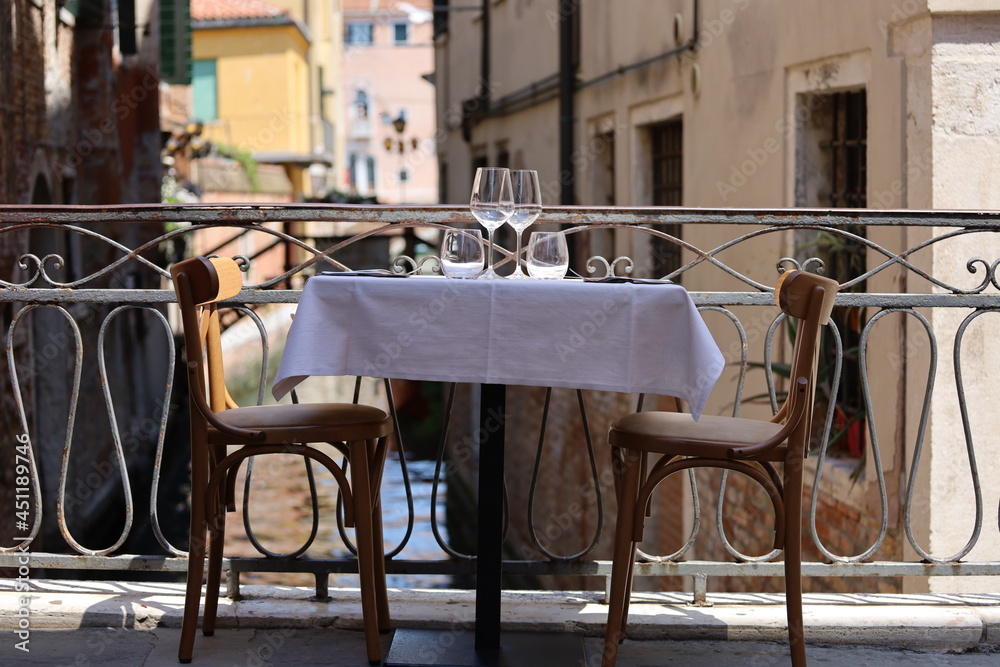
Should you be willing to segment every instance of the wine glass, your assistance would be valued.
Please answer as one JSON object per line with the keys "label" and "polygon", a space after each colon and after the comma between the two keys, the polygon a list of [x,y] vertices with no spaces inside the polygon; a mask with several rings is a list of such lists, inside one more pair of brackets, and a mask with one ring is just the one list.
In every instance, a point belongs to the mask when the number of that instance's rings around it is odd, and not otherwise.
{"label": "wine glass", "polygon": [[470,206],[473,215],[488,232],[488,260],[486,272],[482,274],[483,279],[491,279],[499,277],[493,268],[493,236],[496,229],[503,225],[513,212],[514,208],[509,171],[505,168],[482,167],[477,169],[472,191]]}
{"label": "wine glass", "polygon": [[445,230],[441,246],[440,258],[442,271],[447,278],[475,278],[483,272],[484,253],[482,236],[479,230],[469,230],[453,228]]}
{"label": "wine glass", "polygon": [[565,236],[562,232],[532,232],[526,255],[526,264],[528,272],[532,278],[547,279],[560,279],[564,277],[569,265],[568,249]]}
{"label": "wine glass", "polygon": [[540,190],[537,171],[531,170],[510,170],[514,208],[513,212],[507,223],[515,230],[517,239],[516,246],[517,250],[515,255],[516,265],[515,271],[510,274],[508,278],[520,279],[528,277],[521,268],[522,232],[539,217],[542,211]]}

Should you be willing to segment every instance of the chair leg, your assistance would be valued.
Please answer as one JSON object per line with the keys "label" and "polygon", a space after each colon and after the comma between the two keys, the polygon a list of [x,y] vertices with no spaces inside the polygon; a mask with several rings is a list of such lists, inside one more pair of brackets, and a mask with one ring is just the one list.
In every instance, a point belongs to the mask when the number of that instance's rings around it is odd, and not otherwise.
{"label": "chair leg", "polygon": [[[634,576],[634,566],[638,549],[638,545],[633,536],[631,540],[631,551],[628,560],[630,565],[627,571],[628,579],[626,583],[621,626],[621,633],[620,637],[624,639],[627,629],[627,622],[629,611],[631,594],[633,586]],[[639,478],[636,484],[638,490],[646,478],[648,469],[648,452],[641,452],[639,464]],[[647,503],[646,516],[651,516],[651,501]],[[635,527],[633,521],[633,533]]]}
{"label": "chair leg", "polygon": [[382,523],[380,493],[377,493],[374,502],[374,508],[372,513],[373,533],[373,548],[375,571],[375,587],[378,628],[381,633],[388,633],[391,629],[391,622],[387,592],[385,553]]}
{"label": "chair leg", "polygon": [[626,613],[627,600],[629,593],[630,572],[633,566],[633,528],[640,475],[640,455],[632,450],[623,450],[624,458],[620,493],[618,500],[619,505],[616,522],[612,572],[611,590],[608,602],[609,608],[602,662],[602,667],[614,667],[617,657],[619,643],[624,637],[624,630],[627,618]]}
{"label": "chair leg", "polygon": [[806,667],[807,663],[805,645],[802,598],[801,553],[802,458],[786,463],[785,482],[785,514],[786,518],[784,556],[786,599],[786,608],[791,658],[794,667]]}
{"label": "chair leg", "polygon": [[377,600],[375,590],[376,577],[373,532],[373,517],[368,458],[368,443],[362,440],[349,443],[352,494],[354,498],[355,532],[357,546],[360,590],[368,660],[370,665],[378,665],[381,661],[381,649],[379,637]]}
{"label": "chair leg", "polygon": [[[238,465],[222,470],[217,469],[223,453],[216,449],[212,449],[211,468],[216,474],[222,475],[222,480],[216,487],[215,497],[210,498],[205,511],[209,535],[208,552],[207,556],[208,564],[204,609],[202,623],[203,636],[213,636],[216,624],[225,536],[226,513],[228,509],[228,488],[238,469]],[[208,488],[212,487],[210,478]]]}
{"label": "chair leg", "polygon": [[186,591],[178,656],[179,663],[190,663],[192,659],[194,641],[198,623],[199,607],[204,570],[206,522],[205,518],[206,500],[204,494],[208,479],[207,461],[198,456],[198,447],[193,447],[195,454],[192,458],[191,518]]}
{"label": "chair leg", "polygon": [[636,561],[637,549],[637,543],[633,541],[631,547],[631,551],[628,560],[629,566],[626,573],[628,577],[625,588],[625,594],[623,600],[623,607],[620,631],[620,642],[625,638],[627,629],[627,621],[629,612],[631,595],[634,578],[634,566]]}
{"label": "chair leg", "polygon": [[208,569],[206,585],[205,602],[202,625],[203,636],[213,636],[215,629],[221,581],[221,574],[223,555],[223,548],[225,536],[225,514],[217,517],[218,529],[210,531],[210,538],[208,550]]}

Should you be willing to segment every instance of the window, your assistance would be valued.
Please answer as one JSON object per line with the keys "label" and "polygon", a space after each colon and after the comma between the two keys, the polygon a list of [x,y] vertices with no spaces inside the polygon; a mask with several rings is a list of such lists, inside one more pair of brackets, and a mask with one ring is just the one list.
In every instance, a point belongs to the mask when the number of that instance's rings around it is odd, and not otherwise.
{"label": "window", "polygon": [[400,21],[398,22],[393,22],[392,26],[394,43],[398,45],[408,44],[409,40],[409,23],[406,21]]}
{"label": "window", "polygon": [[354,103],[355,107],[354,109],[356,118],[362,118],[367,119],[368,115],[368,96],[365,90],[358,89],[355,94]]}
{"label": "window", "polygon": [[[866,91],[862,89],[832,93],[809,93],[798,96],[798,106],[809,112],[802,121],[797,157],[796,205],[810,207],[863,208],[867,206],[867,108]],[[856,306],[836,306],[831,313],[831,320],[840,334],[844,358],[836,397],[823,389],[833,384],[822,374],[832,375],[837,355],[835,335],[825,328],[821,341],[819,373],[824,382],[818,383],[815,420],[824,421],[831,401],[835,404],[828,454],[833,457],[861,459],[866,443],[866,410],[858,349],[867,320],[864,309]],[[865,244],[831,232],[803,230],[796,234],[797,254],[801,261],[815,257],[823,261],[826,275],[842,283],[858,277],[866,272],[868,251]],[[863,238],[867,235],[865,226],[857,225],[843,230]],[[866,281],[860,281],[851,287],[851,292],[866,292]]]}
{"label": "window", "polygon": [[471,167],[471,175],[469,183],[473,183],[477,169],[489,166],[488,158],[485,153],[484,153],[474,155]]}
{"label": "window", "polygon": [[[648,126],[651,147],[652,173],[652,205],[657,206],[681,206],[683,195],[683,123],[681,118]],[[681,267],[680,247],[676,243],[654,236],[651,246],[653,265],[653,277],[660,278]],[[679,225],[671,225],[659,229],[679,239],[681,231]]]}
{"label": "window", "polygon": [[434,36],[435,38],[442,34],[448,32],[448,18],[449,14],[448,7],[449,3],[448,0],[434,0]]}
{"label": "window", "polygon": [[[191,17],[187,0],[160,0],[160,79],[168,83],[187,85],[191,84]],[[68,3],[64,6],[72,12],[79,8],[79,3]]]}
{"label": "window", "polygon": [[600,144],[604,149],[600,162],[600,178],[604,195],[603,205],[608,206],[616,206],[615,176],[615,135],[614,131],[608,131],[599,135],[600,140]]}
{"label": "window", "polygon": [[368,184],[369,191],[373,190],[376,179],[376,175],[375,160],[373,156],[367,156],[366,160]]}
{"label": "window", "polygon": [[510,156],[509,151],[506,146],[499,146],[497,153],[496,166],[502,168],[510,168]]}
{"label": "window", "polygon": [[347,23],[346,28],[345,43],[348,45],[370,45],[373,40],[373,23],[363,21]]}
{"label": "window", "polygon": [[349,183],[352,188],[357,189],[358,183],[357,175],[358,159],[358,155],[354,153],[351,153],[348,158],[349,168]]}
{"label": "window", "polygon": [[820,147],[826,154],[830,166],[828,206],[840,208],[865,208],[867,204],[867,114],[866,91],[857,91],[836,93],[828,96],[832,116],[829,121],[829,140],[821,143]]}
{"label": "window", "polygon": [[193,110],[195,118],[202,121],[209,121],[218,118],[216,60],[195,60],[192,64],[192,88]]}
{"label": "window", "polygon": [[438,203],[444,204],[449,203],[448,198],[448,166],[446,161],[440,159],[439,163],[438,186]]}
{"label": "window", "polygon": [[864,89],[832,93],[807,93],[796,96],[796,109],[803,117],[800,121],[796,157],[795,206],[817,207],[858,208],[867,206],[867,108],[866,93]]}
{"label": "window", "polygon": [[399,169],[398,174],[398,178],[400,183],[405,183],[410,180],[409,176],[410,176],[408,169],[404,167]]}

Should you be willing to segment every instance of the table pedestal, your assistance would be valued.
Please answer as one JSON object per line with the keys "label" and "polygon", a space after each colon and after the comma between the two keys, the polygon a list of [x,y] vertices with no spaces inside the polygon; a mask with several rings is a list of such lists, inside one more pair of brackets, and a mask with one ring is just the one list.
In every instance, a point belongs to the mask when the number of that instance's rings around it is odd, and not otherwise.
{"label": "table pedestal", "polygon": [[384,664],[388,667],[523,667],[534,665],[577,667],[584,664],[586,658],[582,636],[565,633],[542,633],[506,632],[499,635],[500,647],[491,649],[475,649],[472,632],[459,630],[397,629],[390,650]]}
{"label": "table pedestal", "polygon": [[475,649],[483,650],[497,649],[500,645],[501,581],[503,528],[504,450],[506,418],[506,386],[485,383],[481,388],[479,430],[482,440],[479,445],[478,542],[477,561]]}
{"label": "table pedestal", "polygon": [[385,663],[386,667],[400,666],[425,667],[522,667],[526,665],[575,666],[582,664],[585,658],[582,637],[564,633],[500,633],[502,548],[503,532],[504,446],[506,418],[506,389],[505,385],[485,384],[481,386],[480,409],[479,478],[476,619],[474,635],[464,630],[426,630],[400,629],[396,631]]}

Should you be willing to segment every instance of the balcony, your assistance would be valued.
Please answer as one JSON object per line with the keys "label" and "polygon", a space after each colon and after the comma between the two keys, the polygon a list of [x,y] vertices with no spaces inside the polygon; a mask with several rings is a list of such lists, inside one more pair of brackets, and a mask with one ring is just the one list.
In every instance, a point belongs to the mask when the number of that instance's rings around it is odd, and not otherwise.
{"label": "balcony", "polygon": [[[675,280],[688,288],[730,363],[709,404],[717,414],[767,415],[783,389],[779,365],[787,336],[769,294],[779,266],[815,269],[857,246],[861,261],[840,277],[844,325],[829,337],[826,395],[807,478],[806,632],[811,656],[856,662],[865,655],[816,644],[857,644],[969,651],[1000,643],[1000,540],[997,533],[999,428],[990,383],[1000,350],[987,325],[999,309],[1000,213],[972,212],[641,209],[552,208],[537,224],[565,226],[580,275],[614,272]],[[22,527],[5,518],[0,568],[30,570],[33,627],[173,627],[179,619],[178,578],[184,569],[184,417],[177,391],[171,291],[162,262],[182,256],[207,229],[231,235],[232,247],[262,248],[254,285],[242,291],[230,322],[233,344],[251,337],[262,360],[252,395],[264,400],[269,350],[280,350],[282,314],[297,302],[301,282],[319,268],[372,268],[358,263],[377,256],[385,266],[408,246],[421,254],[391,261],[398,271],[433,271],[436,231],[447,225],[476,225],[463,207],[251,206],[0,207],[0,264],[9,366],[0,386],[8,431],[31,442],[30,512]],[[589,656],[598,655],[614,498],[603,437],[608,420],[633,406],[635,397],[552,392],[553,417],[547,431],[537,413],[546,391],[526,388],[515,396],[510,410],[530,417],[507,445],[512,508],[505,570],[513,582],[505,600],[505,622],[512,628],[546,628],[586,635]],[[736,478],[691,478],[666,493],[656,534],[637,572],[632,634],[619,664],[656,663],[644,652],[715,651],[745,663],[747,657],[783,661],[786,646],[688,643],[688,639],[782,641],[784,612],[768,578],[781,573],[780,555],[760,546],[769,523],[759,498]],[[327,526],[306,560],[266,555],[249,547],[224,563],[230,602],[223,617],[242,630],[257,627],[245,640],[260,648],[273,627],[312,633],[311,623],[342,628],[345,646],[363,647],[349,574],[354,567],[342,529]],[[424,577],[454,577],[447,588],[420,593],[392,592],[398,625],[468,628],[472,612],[460,584],[476,567],[457,530],[406,492],[387,570],[419,588]],[[440,474],[453,441],[439,446],[434,478],[460,497],[476,470],[459,468],[446,480]],[[594,501],[564,529],[567,497],[585,487]],[[17,624],[16,598],[8,581],[0,620],[12,629]],[[459,407],[446,418],[454,440],[471,428]],[[156,632],[144,642],[173,659],[174,641]],[[279,573],[295,587],[259,588],[261,573]],[[415,554],[413,534],[423,531],[440,551]],[[328,230],[321,248],[295,235],[315,226]],[[320,506],[336,507],[321,481],[308,491]],[[14,477],[4,479],[3,501],[14,507]],[[243,511],[244,535],[254,535],[254,511]],[[475,398],[469,388],[458,387],[453,406]],[[825,233],[826,256],[816,255],[816,232]],[[392,401],[375,382],[364,387],[381,400]],[[851,384],[854,402],[849,407],[839,385]],[[238,243],[242,236],[262,236],[266,243]],[[512,252],[500,248],[501,264],[510,265]],[[55,656],[69,663],[84,649]],[[655,592],[665,576],[671,592]],[[403,455],[394,464],[405,477]]]}
{"label": "balcony", "polygon": [[292,112],[286,110],[265,114],[251,114],[235,115],[210,121],[204,125],[203,136],[210,141],[224,144],[248,151],[260,162],[300,162],[306,164],[319,161],[332,162],[332,126],[327,120],[319,116]]}

